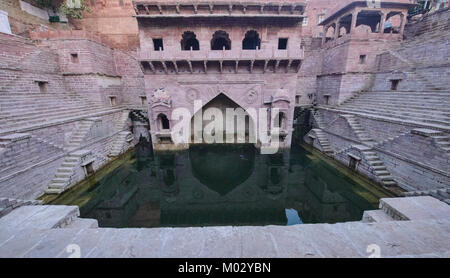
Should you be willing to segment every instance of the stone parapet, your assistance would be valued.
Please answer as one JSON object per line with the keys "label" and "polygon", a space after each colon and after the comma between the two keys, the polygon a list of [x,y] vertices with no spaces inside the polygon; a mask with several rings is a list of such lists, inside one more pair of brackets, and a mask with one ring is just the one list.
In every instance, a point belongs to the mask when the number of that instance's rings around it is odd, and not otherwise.
{"label": "stone parapet", "polygon": [[253,17],[257,16],[268,17],[297,17],[301,19],[305,10],[306,4],[302,2],[285,1],[285,2],[242,1],[236,2],[209,1],[201,2],[196,1],[179,3],[173,3],[149,1],[132,1],[137,17],[187,17],[215,17],[219,16],[238,17]]}

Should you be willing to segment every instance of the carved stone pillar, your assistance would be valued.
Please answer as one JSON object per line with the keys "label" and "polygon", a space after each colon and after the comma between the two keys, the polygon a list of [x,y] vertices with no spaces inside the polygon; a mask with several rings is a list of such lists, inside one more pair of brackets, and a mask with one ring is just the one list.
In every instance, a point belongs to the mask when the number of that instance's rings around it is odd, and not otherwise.
{"label": "carved stone pillar", "polygon": [[379,33],[383,34],[384,33],[384,29],[386,21],[387,14],[382,12],[380,13],[381,15],[381,17],[379,29]]}
{"label": "carved stone pillar", "polygon": [[359,10],[355,10],[352,14],[352,20],[350,29],[350,33],[354,33],[356,28],[357,19],[359,12]]}

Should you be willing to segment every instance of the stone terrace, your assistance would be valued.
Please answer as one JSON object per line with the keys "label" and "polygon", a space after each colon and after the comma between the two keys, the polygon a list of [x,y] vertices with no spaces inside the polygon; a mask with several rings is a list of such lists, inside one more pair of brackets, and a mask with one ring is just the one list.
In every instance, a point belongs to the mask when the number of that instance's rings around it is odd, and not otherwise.
{"label": "stone terrace", "polygon": [[290,226],[179,228],[130,229],[98,228],[95,220],[77,218],[79,212],[77,207],[67,206],[24,206],[0,219],[0,257],[68,257],[73,253],[70,248],[74,243],[80,247],[80,256],[84,258],[115,257],[291,257],[319,258],[324,257],[368,257],[374,254],[368,247],[375,244],[380,247],[380,257],[450,257],[450,207],[430,197],[381,199],[380,210],[367,212],[363,222],[351,222],[335,224],[305,224]]}
{"label": "stone terrace", "polygon": [[[102,104],[91,101],[77,93],[52,94],[19,93],[15,94],[8,94],[0,95],[0,135],[12,132],[20,132],[41,126],[47,124],[92,116],[111,111],[112,107],[106,107]],[[113,109],[120,109],[120,106]]]}
{"label": "stone terrace", "polygon": [[412,92],[389,91],[387,92],[370,92],[364,93],[334,109],[347,113],[351,113],[378,118],[385,119],[423,126],[432,127],[439,130],[450,132],[450,91]]}

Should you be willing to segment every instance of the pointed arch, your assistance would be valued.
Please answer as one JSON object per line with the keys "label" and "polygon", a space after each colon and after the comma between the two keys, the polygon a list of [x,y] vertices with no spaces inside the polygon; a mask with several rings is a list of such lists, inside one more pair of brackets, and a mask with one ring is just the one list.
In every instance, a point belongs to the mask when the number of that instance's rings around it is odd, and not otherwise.
{"label": "pointed arch", "polygon": [[212,38],[211,41],[211,50],[223,50],[223,49],[227,50],[231,50],[231,41],[228,33],[222,30],[219,30],[214,33]]}
{"label": "pointed arch", "polygon": [[196,37],[195,33],[191,31],[187,31],[182,34],[182,39],[180,42],[181,46],[181,50],[191,50],[197,51],[200,49],[199,46],[199,42]]}
{"label": "pointed arch", "polygon": [[257,31],[253,30],[248,30],[250,31],[247,31],[244,38],[242,42],[242,49],[246,50],[259,49],[261,48],[261,40],[259,35]]}

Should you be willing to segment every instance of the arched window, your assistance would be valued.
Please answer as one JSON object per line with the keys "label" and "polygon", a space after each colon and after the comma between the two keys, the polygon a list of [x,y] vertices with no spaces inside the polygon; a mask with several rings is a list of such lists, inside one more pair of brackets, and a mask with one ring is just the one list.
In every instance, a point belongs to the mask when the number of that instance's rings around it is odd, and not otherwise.
{"label": "arched window", "polygon": [[259,35],[256,31],[252,30],[251,30],[246,33],[242,43],[242,49],[247,50],[256,49],[260,49],[261,45],[261,41]]}
{"label": "arched window", "polygon": [[191,50],[191,49],[195,51],[199,50],[199,42],[196,38],[195,32],[187,31],[183,33],[181,43],[181,49],[184,50]]}
{"label": "arched window", "polygon": [[228,34],[224,31],[221,30],[217,31],[216,31],[213,36],[211,42],[211,50],[223,50],[221,49],[230,50],[231,48],[231,41]]}
{"label": "arched window", "polygon": [[275,127],[279,127],[280,129],[284,129],[285,127],[285,123],[286,117],[284,113],[283,112],[279,112],[281,113],[278,113],[275,119],[275,123],[278,125]]}
{"label": "arched window", "polygon": [[166,130],[170,129],[170,124],[168,119],[166,115],[162,114],[159,114],[158,116],[158,120],[160,128],[160,130]]}
{"label": "arched window", "polygon": [[330,26],[325,30],[326,34],[325,32],[326,35],[325,36],[327,40],[330,40],[334,38],[335,29],[335,25],[334,24]]}

